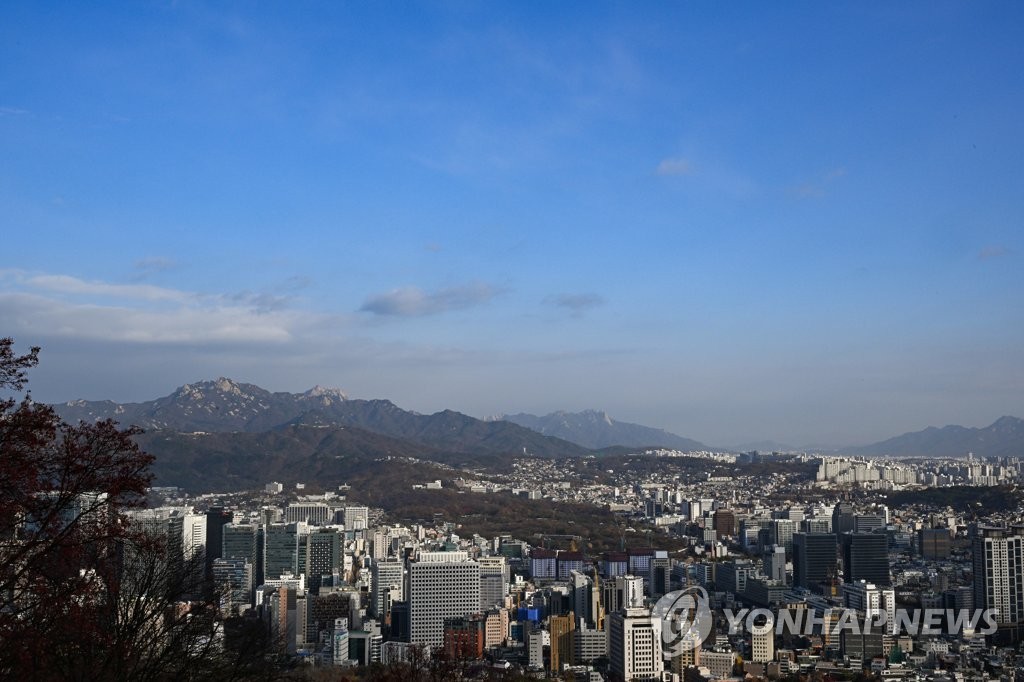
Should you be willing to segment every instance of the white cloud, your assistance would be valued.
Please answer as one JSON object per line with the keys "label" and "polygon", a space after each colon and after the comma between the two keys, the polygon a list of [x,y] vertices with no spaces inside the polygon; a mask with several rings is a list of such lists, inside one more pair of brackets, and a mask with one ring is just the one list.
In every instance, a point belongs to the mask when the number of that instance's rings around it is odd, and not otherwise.
{"label": "white cloud", "polygon": [[290,298],[267,293],[204,294],[142,284],[117,284],[85,280],[67,275],[35,274],[0,270],[0,319],[5,320],[5,332],[31,338],[46,337],[134,343],[284,343],[313,329],[322,330],[336,326],[342,321],[336,316],[289,309]]}
{"label": "white cloud", "polygon": [[15,281],[31,289],[76,296],[99,296],[117,299],[184,302],[195,298],[196,294],[145,284],[112,284],[103,282],[89,281],[66,275],[26,275],[19,273],[12,276]]}
{"label": "white cloud", "polygon": [[202,307],[184,306],[168,312],[118,306],[73,303],[29,293],[1,293],[0,298],[0,315],[13,326],[11,333],[23,337],[57,336],[66,338],[143,343],[260,342],[280,342],[289,340],[292,335],[290,328],[295,321],[285,316],[269,316],[245,308],[220,306]]}
{"label": "white cloud", "polygon": [[487,303],[499,293],[499,289],[483,282],[472,282],[467,284],[439,290],[430,294],[416,287],[405,287],[370,296],[360,308],[360,311],[372,313],[376,315],[407,317],[432,315],[452,310],[463,309]]}

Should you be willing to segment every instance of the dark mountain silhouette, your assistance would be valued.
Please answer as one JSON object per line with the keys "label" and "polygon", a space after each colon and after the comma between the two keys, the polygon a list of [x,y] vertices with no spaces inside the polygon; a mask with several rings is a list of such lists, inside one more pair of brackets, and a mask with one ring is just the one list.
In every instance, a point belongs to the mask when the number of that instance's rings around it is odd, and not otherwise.
{"label": "dark mountain silhouette", "polygon": [[679,436],[664,430],[641,425],[613,420],[605,411],[588,410],[577,413],[559,411],[543,416],[522,413],[497,417],[496,419],[509,421],[543,434],[572,442],[587,448],[599,449],[614,446],[651,447],[661,447],[686,451],[701,451],[709,448],[697,441]]}
{"label": "dark mountain silhouette", "polygon": [[403,462],[403,469],[419,473],[421,482],[435,478],[442,472],[452,473],[439,462],[463,463],[461,454],[444,452],[352,427],[332,427],[292,424],[261,433],[186,433],[162,430],[151,430],[137,436],[140,446],[156,458],[152,468],[156,485],[181,487],[193,493],[258,489],[271,480],[287,483],[310,482],[321,483],[330,487],[346,482],[358,472],[389,467],[391,462]]}
{"label": "dark mountain silhouette", "polygon": [[969,453],[982,457],[1018,456],[1024,454],[1024,420],[1010,416],[1003,416],[987,427],[975,428],[951,425],[940,428],[929,427],[921,431],[908,433],[877,443],[860,447],[844,448],[842,453],[854,455],[908,457],[915,456],[938,457],[964,457]]}
{"label": "dark mountain silhouette", "polygon": [[448,409],[429,416],[404,410],[387,400],[350,400],[339,390],[316,387],[304,393],[271,392],[254,385],[221,379],[184,385],[168,396],[147,402],[119,404],[109,401],[73,401],[55,406],[60,416],[70,421],[112,418],[123,424],[164,431],[223,433],[237,432],[256,433],[268,431],[282,425],[309,422],[319,426],[356,427],[371,432],[450,452],[516,453],[542,457],[569,457],[589,454],[587,449],[573,443],[544,435],[507,421],[482,421]]}

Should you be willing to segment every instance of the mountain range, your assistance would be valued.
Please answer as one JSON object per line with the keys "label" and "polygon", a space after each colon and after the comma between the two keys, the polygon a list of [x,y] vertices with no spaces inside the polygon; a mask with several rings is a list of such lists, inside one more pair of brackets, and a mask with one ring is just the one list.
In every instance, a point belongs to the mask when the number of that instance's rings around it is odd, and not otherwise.
{"label": "mountain range", "polygon": [[1024,456],[1024,420],[1010,416],[1003,416],[987,427],[975,428],[951,425],[940,428],[929,427],[921,431],[908,433],[873,444],[860,447],[844,448],[844,454],[874,456],[912,457],[916,456],[935,457],[964,457],[969,453],[982,457]]}
{"label": "mountain range", "polygon": [[499,415],[490,419],[508,421],[530,429],[545,435],[552,436],[590,448],[599,449],[615,446],[647,447],[656,446],[684,451],[701,451],[710,449],[702,443],[664,430],[636,424],[614,420],[604,411],[586,410],[578,413],[559,411],[542,416],[524,413]]}
{"label": "mountain range", "polygon": [[[693,451],[712,449],[699,442],[659,429],[615,420],[606,413],[590,409],[579,413],[557,412],[541,417],[523,413],[481,420],[448,409],[428,416],[403,409],[388,400],[349,399],[342,391],[317,386],[303,393],[271,392],[255,385],[224,378],[183,385],[168,396],[140,403],[76,400],[54,406],[62,418],[71,421],[111,418],[125,425],[137,425],[151,432],[189,434],[268,433],[294,427],[315,427],[322,430],[350,429],[330,444],[335,450],[359,435],[359,450],[364,453],[397,454],[443,462],[470,461],[473,457],[524,454],[547,458],[575,457],[619,452],[626,448],[661,447]],[[1007,415],[985,428],[949,426],[909,433],[870,445],[840,449],[843,454],[867,456],[941,456],[964,457],[969,451],[980,457],[1024,455],[1024,421]]]}
{"label": "mountain range", "polygon": [[54,406],[62,418],[71,421],[111,418],[125,425],[135,425],[145,429],[186,433],[259,433],[291,425],[327,427],[352,427],[426,447],[451,452],[515,453],[550,458],[584,456],[590,451],[574,443],[547,436],[507,421],[483,421],[451,410],[425,415],[401,409],[390,401],[349,399],[340,390],[317,387],[304,393],[270,392],[255,385],[221,378],[182,386],[168,396],[145,402],[120,404],[109,401],[72,401]]}

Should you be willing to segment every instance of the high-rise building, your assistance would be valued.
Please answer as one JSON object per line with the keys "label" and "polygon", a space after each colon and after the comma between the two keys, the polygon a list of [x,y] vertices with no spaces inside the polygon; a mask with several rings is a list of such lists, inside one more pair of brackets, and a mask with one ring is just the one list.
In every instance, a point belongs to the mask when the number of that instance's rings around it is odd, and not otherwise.
{"label": "high-rise building", "polygon": [[318,593],[323,576],[330,576],[341,564],[341,536],[335,528],[318,528],[306,535],[300,542],[304,541],[306,546],[304,571],[307,576],[307,583],[314,594]]}
{"label": "high-rise building", "polygon": [[391,609],[391,602],[404,601],[405,573],[404,561],[396,558],[389,558],[380,560],[372,560],[371,567],[371,597],[370,610],[372,615],[381,620],[386,620]]}
{"label": "high-rise building", "polygon": [[857,514],[854,518],[854,528],[853,532],[858,533],[872,533],[885,528],[886,524],[885,514]]}
{"label": "high-rise building", "polygon": [[609,671],[613,679],[628,682],[639,680],[656,680],[661,678],[664,668],[660,627],[656,627],[650,612],[647,608],[626,608],[609,616],[607,620],[609,656]]}
{"label": "high-rise building", "polygon": [[222,556],[222,528],[233,520],[233,513],[221,507],[212,507],[206,511],[206,556],[207,570],[211,570],[214,560]]}
{"label": "high-rise building", "polygon": [[446,656],[450,660],[478,659],[483,657],[486,631],[486,617],[480,613],[444,619],[443,634],[443,646]]}
{"label": "high-rise building", "polygon": [[917,543],[918,552],[922,558],[930,560],[938,560],[949,559],[951,552],[951,535],[949,529],[945,528],[928,528],[922,529],[918,532]]}
{"label": "high-rise building", "polygon": [[265,580],[278,579],[281,575],[288,574],[298,575],[301,571],[299,569],[299,543],[306,530],[306,523],[299,522],[286,524],[272,523],[264,526],[264,574]]}
{"label": "high-rise building", "polygon": [[803,520],[800,523],[800,532],[808,533],[825,534],[831,533],[831,519],[828,517],[816,517]]}
{"label": "high-rise building", "polygon": [[844,581],[849,583],[863,580],[876,585],[885,586],[891,585],[888,556],[888,539],[886,535],[870,533],[846,533],[840,536],[842,551]]}
{"label": "high-rise building", "polygon": [[997,527],[979,526],[972,529],[974,607],[978,609],[995,609],[997,626],[1015,626],[1024,620],[1024,538],[1018,529],[1009,529]]}
{"label": "high-rise building", "polygon": [[735,514],[732,510],[724,509],[719,509],[714,512],[713,526],[719,538],[735,535],[736,529],[736,518]]}
{"label": "high-rise building", "polygon": [[763,623],[755,622],[751,630],[751,661],[758,663],[765,663],[774,660],[775,653],[774,642],[775,631],[771,620]]}
{"label": "high-rise building", "polygon": [[248,560],[251,564],[255,565],[256,553],[256,528],[249,524],[231,523],[224,526],[221,530],[221,538],[220,557],[227,559],[239,558]]}
{"label": "high-rise building", "polygon": [[302,522],[312,525],[323,525],[329,523],[333,516],[333,511],[326,503],[296,503],[287,505],[285,512],[285,521],[289,523]]}
{"label": "high-rise building", "polygon": [[853,505],[848,502],[840,502],[834,506],[832,517],[832,533],[838,535],[848,532],[853,532],[855,523],[855,513]]}
{"label": "high-rise building", "polygon": [[364,506],[358,507],[353,506],[345,508],[344,517],[344,524],[346,531],[361,530],[368,528],[369,522],[369,508]]}
{"label": "high-rise building", "polygon": [[478,612],[480,608],[480,565],[469,559],[467,552],[423,552],[409,567],[409,582],[410,642],[436,648],[443,644],[445,618],[459,617]]}
{"label": "high-rise building", "polygon": [[252,567],[252,587],[262,583],[262,557],[257,550],[257,529],[254,525],[230,523],[221,528],[221,558],[228,559],[242,559],[248,561]]}
{"label": "high-rise building", "polygon": [[786,551],[784,547],[779,545],[772,545],[764,555],[764,574],[771,580],[779,582],[786,582]]}
{"label": "high-rise building", "polygon": [[574,661],[574,647],[573,642],[576,618],[571,613],[564,616],[552,616],[549,621],[549,627],[551,640],[550,651],[550,671],[557,673],[561,671],[563,662],[572,665]]}
{"label": "high-rise building", "polygon": [[580,626],[585,625],[594,628],[601,619],[599,611],[600,607],[600,601],[593,579],[579,571],[573,571],[569,579],[571,610]]}
{"label": "high-rise building", "polygon": [[130,516],[133,523],[150,537],[158,541],[166,550],[165,564],[167,572],[168,587],[186,596],[198,594],[202,587],[203,575],[206,568],[205,554],[206,544],[206,518],[204,514],[197,514],[189,507],[161,507],[153,509],[131,510]]}
{"label": "high-rise building", "polygon": [[700,665],[709,669],[713,677],[717,679],[721,679],[732,677],[736,661],[736,653],[731,650],[718,648],[708,651],[702,651],[700,655]]}
{"label": "high-rise building", "polygon": [[528,653],[528,665],[531,670],[542,670],[544,666],[544,658],[543,654],[544,648],[544,637],[547,633],[543,631],[538,630],[529,632],[527,636],[526,646]]}
{"label": "high-rise building", "polygon": [[240,614],[251,605],[251,599],[253,583],[253,567],[247,559],[237,558],[219,558],[214,560],[211,569],[213,580],[221,595],[221,607],[226,613]]}
{"label": "high-rise building", "polygon": [[573,571],[582,571],[584,567],[584,558],[581,552],[575,551],[558,551],[556,559],[556,577],[560,580],[567,580]]}
{"label": "high-rise building", "polygon": [[530,574],[535,580],[554,579],[557,577],[557,554],[555,551],[542,548],[534,548],[530,553]]}
{"label": "high-rise building", "polygon": [[836,536],[832,534],[795,533],[793,537],[793,553],[794,585],[815,591],[824,592],[823,586],[835,580],[837,572],[837,549]]}
{"label": "high-rise building", "polygon": [[573,659],[576,665],[587,664],[597,659],[607,657],[607,633],[603,630],[586,627],[582,624],[575,631],[573,637]]}
{"label": "high-rise building", "polygon": [[751,560],[745,559],[720,562],[716,567],[715,582],[717,589],[739,596],[745,594],[747,578],[754,574],[754,566]]}
{"label": "high-rise building", "polygon": [[505,598],[509,593],[509,587],[510,571],[507,557],[501,556],[490,556],[488,557],[479,557],[476,562],[480,565],[481,581],[481,609],[486,610],[492,607],[504,605]]}
{"label": "high-rise building", "polygon": [[865,618],[875,622],[884,615],[887,632],[895,632],[896,602],[895,591],[891,588],[880,587],[865,581],[861,580],[853,583],[846,583],[841,586],[841,591],[844,607],[856,610]]}
{"label": "high-rise building", "polygon": [[507,641],[509,629],[509,613],[507,609],[501,608],[499,609],[491,609],[485,612],[485,641],[484,646],[488,649],[505,645]]}
{"label": "high-rise building", "polygon": [[648,580],[650,596],[656,599],[671,591],[670,582],[672,563],[667,551],[661,550],[656,550],[655,554],[651,561],[650,568],[650,575]]}
{"label": "high-rise building", "polygon": [[791,552],[794,532],[796,531],[796,523],[792,520],[787,518],[785,519],[775,519],[771,521],[772,537],[772,543],[783,547],[787,552]]}

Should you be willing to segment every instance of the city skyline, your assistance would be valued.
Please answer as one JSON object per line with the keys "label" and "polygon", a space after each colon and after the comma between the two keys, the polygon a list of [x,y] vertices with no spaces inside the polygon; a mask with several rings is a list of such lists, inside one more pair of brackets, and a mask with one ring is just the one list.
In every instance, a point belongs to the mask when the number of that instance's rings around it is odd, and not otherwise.
{"label": "city skyline", "polygon": [[318,383],[425,413],[451,408],[471,415],[604,409],[616,418],[725,446],[764,439],[794,444],[864,444],[934,425],[984,426],[1024,405],[1024,345],[1021,190],[1022,8],[1014,4],[905,3],[895,6],[748,6],[712,12],[698,5],[623,6],[313,5],[300,14],[286,8],[154,4],[128,8],[96,4],[59,10],[17,4],[0,8],[0,184],[5,244],[0,260],[0,319],[19,347],[43,346],[42,363],[32,374],[33,398],[54,403],[77,398],[147,401],[186,383],[226,376],[277,391],[303,391]]}

